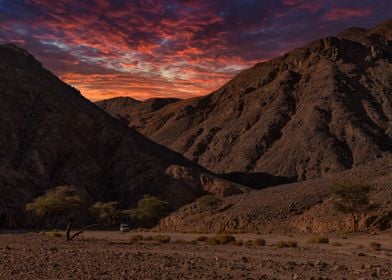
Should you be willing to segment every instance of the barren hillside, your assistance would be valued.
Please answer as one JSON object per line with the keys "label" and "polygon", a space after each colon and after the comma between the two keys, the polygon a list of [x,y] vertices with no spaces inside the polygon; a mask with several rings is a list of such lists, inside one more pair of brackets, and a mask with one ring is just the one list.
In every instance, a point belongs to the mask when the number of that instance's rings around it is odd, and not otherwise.
{"label": "barren hillside", "polygon": [[332,185],[338,183],[348,183],[353,182],[370,184],[373,189],[370,196],[372,202],[380,205],[379,209],[369,213],[362,219],[361,224],[362,229],[368,229],[365,224],[369,225],[372,230],[391,230],[392,214],[392,157],[374,161],[364,166],[340,173],[328,175],[324,178],[309,180],[303,182],[273,187],[258,191],[254,191],[247,194],[234,196],[220,200],[216,205],[210,206],[197,202],[184,206],[161,221],[160,229],[169,232],[236,232],[273,233],[304,232],[308,233],[323,232],[340,232],[345,229],[350,230],[352,224],[350,216],[337,213],[333,207],[328,194]]}

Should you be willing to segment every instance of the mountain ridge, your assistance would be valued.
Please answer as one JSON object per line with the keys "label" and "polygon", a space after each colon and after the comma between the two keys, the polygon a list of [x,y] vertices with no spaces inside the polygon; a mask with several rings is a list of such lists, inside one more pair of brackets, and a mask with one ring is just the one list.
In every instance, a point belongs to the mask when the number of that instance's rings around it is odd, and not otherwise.
{"label": "mountain ridge", "polygon": [[243,71],[222,87],[209,95],[176,102],[153,112],[143,115],[138,119],[132,119],[129,125],[135,128],[148,137],[184,155],[188,158],[217,173],[242,172],[265,172],[275,176],[282,176],[301,180],[323,176],[331,172],[339,172],[365,163],[372,160],[389,155],[392,150],[392,132],[390,126],[392,119],[392,88],[391,19],[368,30],[355,28],[347,30],[335,37],[328,37],[316,40],[279,57],[263,62]]}

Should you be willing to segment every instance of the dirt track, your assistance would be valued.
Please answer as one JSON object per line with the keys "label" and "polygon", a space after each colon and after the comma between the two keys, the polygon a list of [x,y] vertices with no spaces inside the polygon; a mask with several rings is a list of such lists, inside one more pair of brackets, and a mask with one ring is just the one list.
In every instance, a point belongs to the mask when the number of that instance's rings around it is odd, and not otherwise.
{"label": "dirt track", "polygon": [[[0,234],[0,279],[392,279],[392,240],[390,236],[362,236],[345,239],[331,239],[331,242],[339,241],[343,246],[306,244],[306,237],[265,237],[268,246],[238,246],[232,245],[178,244],[174,242],[177,238],[192,240],[195,236],[190,235],[172,236],[172,243],[158,245],[150,241],[143,244],[128,244],[129,234],[107,233],[100,232],[86,234],[85,238],[68,243],[59,238],[49,237],[36,234]],[[278,248],[271,245],[277,240],[298,240],[299,248]],[[369,247],[370,242],[377,242],[382,244],[380,252]],[[236,236],[237,239],[246,238],[251,236]]]}

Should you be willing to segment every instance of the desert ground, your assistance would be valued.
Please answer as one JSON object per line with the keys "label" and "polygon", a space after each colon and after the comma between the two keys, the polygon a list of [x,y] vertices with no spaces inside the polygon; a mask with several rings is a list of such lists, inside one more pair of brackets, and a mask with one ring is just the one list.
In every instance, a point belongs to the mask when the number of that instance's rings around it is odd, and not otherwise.
{"label": "desert ground", "polygon": [[[160,234],[170,236],[171,240],[168,244],[153,241],[128,242],[139,234],[145,239],[150,239],[159,233],[137,232],[128,233],[92,231],[71,242],[67,242],[48,233],[0,233],[0,279],[392,279],[392,235],[372,235],[368,234],[329,236],[329,244],[309,244],[310,235],[283,236],[238,234],[233,236],[238,240],[249,241],[263,238],[266,242],[265,246],[229,244],[223,245],[209,245],[202,241],[194,242],[201,234]],[[297,241],[297,247],[280,247],[275,244],[283,241]]]}

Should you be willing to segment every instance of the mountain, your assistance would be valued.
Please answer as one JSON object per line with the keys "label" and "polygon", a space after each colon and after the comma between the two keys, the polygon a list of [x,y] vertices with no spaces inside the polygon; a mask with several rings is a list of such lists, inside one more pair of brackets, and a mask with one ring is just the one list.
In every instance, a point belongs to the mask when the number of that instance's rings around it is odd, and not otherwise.
{"label": "mountain", "polygon": [[174,208],[192,201],[203,193],[210,192],[221,196],[248,191],[243,187],[216,177],[211,173],[176,153],[147,139],[135,130],[120,122],[86,99],[74,88],[66,84],[48,71],[26,51],[11,44],[0,46],[0,213],[0,228],[24,226],[31,224],[24,210],[25,204],[50,189],[60,185],[74,185],[88,193],[92,201],[119,201],[122,207],[130,207],[145,194],[156,195],[170,202]]}
{"label": "mountain", "polygon": [[323,38],[276,58],[260,63],[242,72],[221,88],[209,95],[176,102],[150,113],[143,114],[139,119],[129,118],[130,125],[151,139],[176,151],[210,170],[220,173],[238,172],[263,173],[301,180],[318,177],[352,168],[390,154],[392,146],[392,19],[371,29],[351,28],[334,37]]}
{"label": "mountain", "polygon": [[110,114],[114,117],[123,121],[128,124],[134,122],[138,122],[143,123],[143,116],[149,113],[154,112],[168,105],[181,100],[176,98],[151,98],[144,101],[139,101],[135,99],[128,97],[117,97],[113,98],[95,102],[98,106]]}

